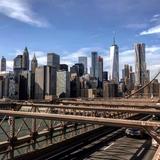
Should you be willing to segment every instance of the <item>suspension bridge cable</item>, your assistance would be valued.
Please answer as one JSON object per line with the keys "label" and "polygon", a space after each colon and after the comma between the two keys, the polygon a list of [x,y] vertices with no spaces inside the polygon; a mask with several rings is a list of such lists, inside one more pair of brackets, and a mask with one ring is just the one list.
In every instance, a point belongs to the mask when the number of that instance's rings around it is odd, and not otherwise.
{"label": "suspension bridge cable", "polygon": [[143,89],[148,86],[159,76],[160,72],[160,71],[159,71],[152,80],[143,86],[139,89],[133,93],[125,97],[126,98],[128,99],[129,98],[137,93]]}

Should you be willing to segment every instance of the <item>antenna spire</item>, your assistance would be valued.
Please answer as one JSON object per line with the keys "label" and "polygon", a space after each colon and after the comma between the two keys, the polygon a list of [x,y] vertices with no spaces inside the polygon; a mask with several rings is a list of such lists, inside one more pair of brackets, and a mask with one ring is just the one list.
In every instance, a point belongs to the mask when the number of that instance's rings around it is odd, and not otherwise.
{"label": "antenna spire", "polygon": [[117,44],[115,42],[116,37],[115,39],[116,35],[116,32],[114,30],[113,35],[113,45]]}

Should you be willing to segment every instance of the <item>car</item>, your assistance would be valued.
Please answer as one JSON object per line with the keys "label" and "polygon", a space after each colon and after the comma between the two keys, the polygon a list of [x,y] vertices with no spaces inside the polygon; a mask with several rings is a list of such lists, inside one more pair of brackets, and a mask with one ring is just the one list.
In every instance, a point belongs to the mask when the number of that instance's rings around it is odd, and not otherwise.
{"label": "car", "polygon": [[128,137],[132,137],[143,138],[145,134],[145,133],[142,129],[136,128],[127,128],[125,131],[126,136]]}
{"label": "car", "polygon": [[160,120],[160,114],[156,115],[154,115],[153,114],[152,119],[158,121]]}

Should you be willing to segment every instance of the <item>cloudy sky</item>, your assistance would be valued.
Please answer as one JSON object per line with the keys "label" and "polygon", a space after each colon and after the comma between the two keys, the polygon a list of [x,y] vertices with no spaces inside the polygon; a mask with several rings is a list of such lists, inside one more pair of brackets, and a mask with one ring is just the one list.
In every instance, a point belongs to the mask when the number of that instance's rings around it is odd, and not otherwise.
{"label": "cloudy sky", "polygon": [[119,0],[115,1],[111,0],[38,0],[0,0],[0,55],[7,57],[7,65],[8,69],[12,69],[12,63],[13,59],[17,54],[21,54],[25,46],[27,46],[30,52],[30,59],[35,51],[39,64],[46,64],[46,56],[47,52],[55,52],[61,56],[61,63],[66,63],[70,65],[77,62],[78,56],[84,55],[88,57],[88,63],[90,67],[90,51],[98,51],[100,55],[104,57],[104,69],[109,71],[109,47],[112,45],[113,33],[116,32],[116,42],[120,49],[120,70],[125,63],[130,64],[134,66],[134,56],[133,43],[142,42],[146,44],[146,51],[147,67],[151,70],[153,76],[160,68],[160,0]]}

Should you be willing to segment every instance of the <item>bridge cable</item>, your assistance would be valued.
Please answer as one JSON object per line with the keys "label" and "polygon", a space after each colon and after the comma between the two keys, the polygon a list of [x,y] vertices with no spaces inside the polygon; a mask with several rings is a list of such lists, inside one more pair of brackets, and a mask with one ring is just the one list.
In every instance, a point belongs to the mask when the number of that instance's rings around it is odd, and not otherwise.
{"label": "bridge cable", "polygon": [[153,79],[149,82],[137,90],[133,93],[125,97],[126,98],[128,99],[129,98],[137,93],[143,89],[148,86],[159,76],[160,72],[160,70]]}

